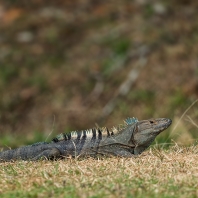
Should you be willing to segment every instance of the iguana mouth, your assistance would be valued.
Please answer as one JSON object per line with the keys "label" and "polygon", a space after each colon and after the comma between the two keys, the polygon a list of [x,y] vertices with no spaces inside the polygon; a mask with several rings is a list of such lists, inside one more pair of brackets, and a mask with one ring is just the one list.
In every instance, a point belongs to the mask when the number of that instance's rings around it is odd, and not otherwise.
{"label": "iguana mouth", "polygon": [[[171,119],[167,118],[163,118],[159,119],[155,119],[156,125],[155,124],[153,125],[154,127],[153,126],[154,131],[152,132],[157,132],[158,134],[166,129],[171,125],[172,121]],[[152,121],[151,119],[150,123]]]}

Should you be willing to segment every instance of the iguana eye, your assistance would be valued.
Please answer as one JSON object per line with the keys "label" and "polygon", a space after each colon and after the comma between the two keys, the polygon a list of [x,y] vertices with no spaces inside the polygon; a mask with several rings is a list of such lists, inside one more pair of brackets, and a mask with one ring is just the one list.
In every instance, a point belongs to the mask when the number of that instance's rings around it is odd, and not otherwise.
{"label": "iguana eye", "polygon": [[151,124],[153,124],[155,122],[151,120],[150,123]]}

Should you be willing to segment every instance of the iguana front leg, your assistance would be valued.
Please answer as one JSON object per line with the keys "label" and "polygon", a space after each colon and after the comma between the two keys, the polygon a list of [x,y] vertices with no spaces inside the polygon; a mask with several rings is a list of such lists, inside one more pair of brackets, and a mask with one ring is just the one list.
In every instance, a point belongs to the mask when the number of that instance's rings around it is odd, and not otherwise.
{"label": "iguana front leg", "polygon": [[104,154],[105,156],[105,154],[109,155],[109,154],[111,155],[123,157],[134,157],[133,150],[133,149],[124,148],[116,145],[117,146],[112,145],[107,147],[106,146],[102,148],[99,148],[98,153],[100,154]]}
{"label": "iguana front leg", "polygon": [[47,159],[56,159],[60,157],[61,155],[60,151],[56,148],[55,147],[53,148],[49,148],[45,150],[44,150],[36,156],[35,157],[30,160],[32,160],[36,161],[37,160],[46,158]]}
{"label": "iguana front leg", "polygon": [[121,148],[117,148],[119,149],[114,151],[114,155],[122,157],[128,157],[129,158],[134,157],[134,154],[133,154],[129,151],[127,149]]}

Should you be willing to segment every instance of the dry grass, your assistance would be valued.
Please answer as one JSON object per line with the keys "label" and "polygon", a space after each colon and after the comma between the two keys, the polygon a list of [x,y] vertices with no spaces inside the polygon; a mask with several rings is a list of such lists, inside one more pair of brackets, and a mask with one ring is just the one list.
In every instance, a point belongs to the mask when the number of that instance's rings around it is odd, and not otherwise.
{"label": "dry grass", "polygon": [[70,159],[59,161],[50,161],[28,162],[23,161],[8,163],[2,163],[0,169],[0,187],[0,196],[3,197],[84,197],[157,197],[198,197],[198,146],[182,147],[176,145],[167,150],[164,150],[160,148],[153,148],[145,152],[140,156],[130,159],[113,157],[104,159],[91,159],[93,158],[78,160]]}

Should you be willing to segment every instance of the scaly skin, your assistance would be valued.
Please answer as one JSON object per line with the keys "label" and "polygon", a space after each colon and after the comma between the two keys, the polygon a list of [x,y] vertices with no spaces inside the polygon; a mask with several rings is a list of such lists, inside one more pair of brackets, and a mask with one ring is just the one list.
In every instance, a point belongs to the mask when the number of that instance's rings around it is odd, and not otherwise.
{"label": "scaly skin", "polygon": [[71,156],[75,157],[80,156],[94,156],[98,154],[107,155],[111,155],[125,157],[131,157],[135,155],[141,154],[145,149],[149,147],[156,137],[159,134],[170,126],[172,122],[170,119],[164,118],[152,119],[139,121],[134,118],[127,118],[125,126],[116,128],[111,131],[105,128],[99,129],[94,129],[75,132],[65,134],[61,134],[55,138],[49,143],[44,142],[36,143],[32,145],[26,146],[11,150],[0,152],[0,162],[16,160],[28,160],[51,159],[56,159]]}

